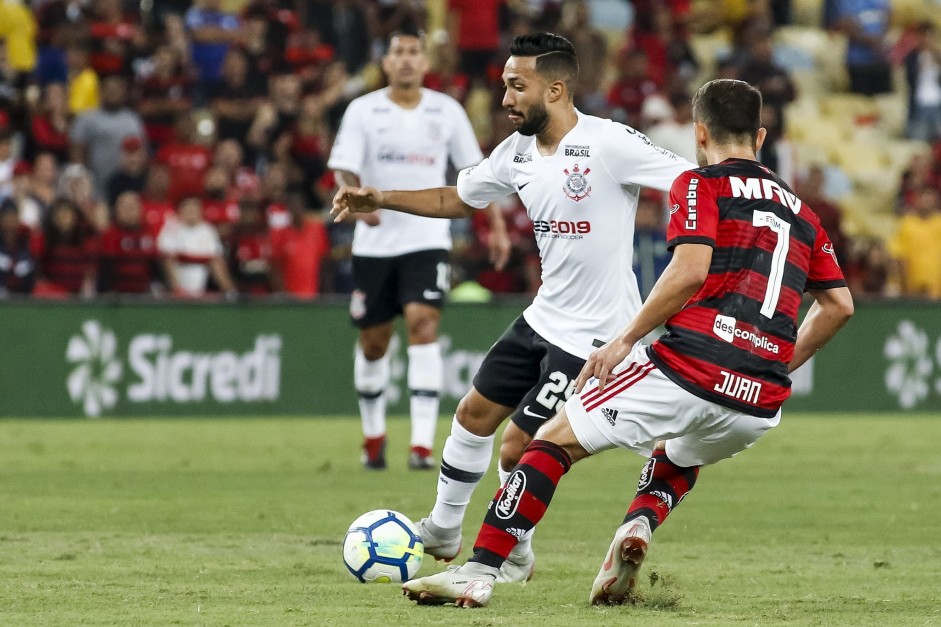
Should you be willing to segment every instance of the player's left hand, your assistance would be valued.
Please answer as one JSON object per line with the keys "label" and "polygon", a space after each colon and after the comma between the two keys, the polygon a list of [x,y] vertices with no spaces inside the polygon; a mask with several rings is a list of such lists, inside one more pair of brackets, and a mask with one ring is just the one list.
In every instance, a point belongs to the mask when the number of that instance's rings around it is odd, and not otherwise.
{"label": "player's left hand", "polygon": [[382,192],[372,187],[364,187],[360,188],[343,185],[339,189],[334,197],[330,215],[334,216],[334,222],[339,222],[354,214],[367,214],[378,210],[381,206],[383,198]]}
{"label": "player's left hand", "polygon": [[511,253],[512,245],[509,237],[505,231],[500,232],[492,231],[490,235],[488,244],[489,250],[489,260],[496,270],[500,271],[505,267],[509,259]]}
{"label": "player's left hand", "polygon": [[608,379],[615,369],[628,355],[634,345],[619,338],[591,353],[576,380],[575,392],[580,393],[586,383],[593,377],[598,379],[598,391],[603,391]]}

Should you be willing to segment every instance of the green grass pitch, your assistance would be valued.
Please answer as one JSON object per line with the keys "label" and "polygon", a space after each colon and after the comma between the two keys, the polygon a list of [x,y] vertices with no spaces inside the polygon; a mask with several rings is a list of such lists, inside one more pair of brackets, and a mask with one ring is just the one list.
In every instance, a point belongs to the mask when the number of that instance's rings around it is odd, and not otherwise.
{"label": "green grass pitch", "polygon": [[[489,609],[422,608],[405,601],[396,585],[361,585],[342,566],[340,546],[347,524],[366,510],[387,506],[419,519],[433,503],[436,475],[405,470],[408,424],[403,418],[390,421],[389,471],[368,474],[359,467],[359,426],[356,418],[203,420],[0,421],[0,625],[562,625],[941,625],[941,416],[863,416],[785,415],[783,422],[751,450],[701,472],[699,484],[656,535],[643,571],[642,601],[635,606],[595,608],[586,603],[592,579],[635,486],[642,458],[615,450],[576,465],[564,480],[536,537],[537,577],[527,586],[498,586]],[[471,544],[497,479],[489,473],[475,496],[465,527],[465,546]],[[441,567],[428,560],[420,571],[426,575]],[[449,424],[443,420],[438,431],[442,442]]]}

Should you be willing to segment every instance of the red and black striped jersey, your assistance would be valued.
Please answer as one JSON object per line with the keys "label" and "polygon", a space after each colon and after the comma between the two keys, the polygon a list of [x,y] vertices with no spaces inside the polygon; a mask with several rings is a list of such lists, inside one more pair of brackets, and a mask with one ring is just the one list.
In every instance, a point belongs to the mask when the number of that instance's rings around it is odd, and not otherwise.
{"label": "red and black striped jersey", "polygon": [[668,249],[686,243],[706,244],[714,248],[707,280],[681,310],[666,322],[667,332],[648,349],[653,362],[677,384],[697,396],[752,415],[772,417],[791,392],[787,364],[792,360],[797,333],[797,312],[805,290],[846,286],[830,241],[815,214],[775,174],[755,161],[731,158],[722,163],[691,170],[679,176],[671,188],[671,215],[668,230]]}

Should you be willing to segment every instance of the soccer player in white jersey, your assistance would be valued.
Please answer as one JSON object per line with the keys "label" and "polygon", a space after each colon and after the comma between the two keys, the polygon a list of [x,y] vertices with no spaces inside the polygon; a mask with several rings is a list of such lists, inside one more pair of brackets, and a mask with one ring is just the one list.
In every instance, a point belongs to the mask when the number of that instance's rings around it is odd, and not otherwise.
{"label": "soccer player in white jersey", "polygon": [[[538,33],[516,38],[502,76],[506,87],[503,104],[517,129],[478,166],[461,171],[456,187],[411,191],[340,188],[331,211],[341,219],[348,213],[371,212],[380,206],[412,214],[440,217],[462,217],[498,198],[517,192],[532,219],[542,262],[542,284],[534,300],[490,350],[474,380],[474,386],[461,401],[443,451],[436,504],[420,526],[426,552],[447,561],[458,554],[461,544],[461,524],[472,492],[489,466],[495,430],[510,415],[514,419],[504,430],[499,469],[504,482],[541,424],[563,406],[585,361],[595,347],[613,338],[642,305],[631,267],[634,219],[641,185],[667,191],[676,177],[695,165],[656,146],[632,128],[578,112],[571,101],[579,66],[571,43],[556,34]],[[502,567],[500,581],[526,581],[535,568],[530,537],[523,537]]]}
{"label": "soccer player in white jersey", "polygon": [[[442,379],[443,363],[437,336],[440,313],[451,280],[448,259],[451,242],[448,222],[393,212],[382,212],[356,222],[352,247],[355,288],[350,305],[351,318],[360,331],[354,359],[354,382],[358,395],[364,435],[364,466],[373,469],[385,469],[385,401],[383,395],[390,378],[388,349],[393,330],[393,318],[402,313],[409,337],[407,382],[410,390],[411,442],[408,465],[415,470],[435,468],[432,452]],[[479,163],[483,157],[467,116],[460,104],[449,96],[421,87],[428,66],[421,34],[403,31],[393,34],[382,64],[390,86],[355,99],[346,110],[328,163],[341,184],[418,189],[445,184],[449,159],[457,170]],[[492,261],[500,267],[506,262],[510,248],[501,213],[495,210],[490,213],[494,233],[490,243]]]}

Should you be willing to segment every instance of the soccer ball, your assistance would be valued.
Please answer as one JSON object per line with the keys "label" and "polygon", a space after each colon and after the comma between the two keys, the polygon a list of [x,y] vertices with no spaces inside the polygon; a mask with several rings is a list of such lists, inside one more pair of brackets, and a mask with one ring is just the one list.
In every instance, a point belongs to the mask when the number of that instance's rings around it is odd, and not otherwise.
{"label": "soccer ball", "polygon": [[424,552],[422,540],[414,523],[401,513],[386,509],[369,511],[356,519],[348,529],[343,546],[344,563],[350,573],[362,583],[374,582],[379,583],[404,582],[414,576],[420,568]]}

